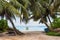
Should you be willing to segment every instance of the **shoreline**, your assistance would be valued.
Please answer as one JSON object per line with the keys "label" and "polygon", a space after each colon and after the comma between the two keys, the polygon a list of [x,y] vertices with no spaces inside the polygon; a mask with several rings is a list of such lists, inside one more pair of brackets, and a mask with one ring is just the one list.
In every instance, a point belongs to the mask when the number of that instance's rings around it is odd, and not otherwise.
{"label": "shoreline", "polygon": [[41,32],[41,33],[45,31],[36,31],[32,30],[34,31],[29,30],[25,31],[27,30],[23,30],[23,31],[20,32],[26,33],[35,32],[36,33],[37,32]]}
{"label": "shoreline", "polygon": [[33,31],[35,32],[25,32],[25,35],[21,35],[13,36],[4,36],[0,37],[0,40],[60,40],[60,37],[54,36],[49,36],[43,33],[44,32],[37,31]]}

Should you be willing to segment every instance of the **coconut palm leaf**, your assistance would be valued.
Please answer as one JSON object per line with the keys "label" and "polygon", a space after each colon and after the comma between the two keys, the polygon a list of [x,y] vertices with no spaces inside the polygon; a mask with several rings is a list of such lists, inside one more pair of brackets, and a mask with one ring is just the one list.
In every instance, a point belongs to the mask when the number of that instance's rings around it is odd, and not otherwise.
{"label": "coconut palm leaf", "polygon": [[3,11],[3,7],[4,6],[0,5],[0,15]]}
{"label": "coconut palm leaf", "polygon": [[21,4],[16,0],[10,0],[10,2],[9,3],[14,6],[14,7],[19,9],[21,6]]}
{"label": "coconut palm leaf", "polygon": [[20,3],[26,8],[30,5],[32,4],[28,1],[30,0],[16,0]]}
{"label": "coconut palm leaf", "polygon": [[27,23],[28,21],[28,15],[29,17],[27,10],[24,10],[22,7],[21,12],[23,16],[22,19],[23,22]]}

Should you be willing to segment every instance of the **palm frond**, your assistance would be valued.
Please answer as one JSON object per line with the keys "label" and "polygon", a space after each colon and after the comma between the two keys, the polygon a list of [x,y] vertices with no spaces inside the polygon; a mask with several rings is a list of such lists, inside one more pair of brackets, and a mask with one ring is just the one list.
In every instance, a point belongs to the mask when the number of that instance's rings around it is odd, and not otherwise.
{"label": "palm frond", "polygon": [[9,3],[14,6],[14,7],[19,9],[21,7],[24,9],[26,9],[23,5],[16,0],[10,0],[10,2]]}
{"label": "palm frond", "polygon": [[20,14],[18,10],[16,8],[9,4],[8,3],[6,8],[10,13],[15,14],[18,16]]}
{"label": "palm frond", "polygon": [[0,3],[0,15],[3,11],[3,7]]}
{"label": "palm frond", "polygon": [[59,8],[60,4],[60,0],[55,0],[54,5],[54,9],[57,10]]}
{"label": "palm frond", "polygon": [[28,21],[28,16],[29,18],[27,10],[22,9],[22,12],[21,10],[23,17],[22,22],[23,20],[26,24]]}
{"label": "palm frond", "polygon": [[30,5],[32,4],[28,1],[30,0],[22,0],[24,4],[25,9],[26,8]]}
{"label": "palm frond", "polygon": [[14,6],[14,7],[19,9],[21,6],[21,4],[16,0],[10,0],[10,2],[9,3]]}

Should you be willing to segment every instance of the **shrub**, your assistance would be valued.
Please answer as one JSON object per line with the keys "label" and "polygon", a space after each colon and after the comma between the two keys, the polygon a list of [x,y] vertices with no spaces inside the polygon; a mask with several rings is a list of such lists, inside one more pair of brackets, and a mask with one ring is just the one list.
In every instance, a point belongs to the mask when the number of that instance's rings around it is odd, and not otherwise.
{"label": "shrub", "polygon": [[[59,28],[60,28],[60,18],[55,18],[52,23],[51,26],[53,29],[53,30]],[[60,36],[60,33],[56,30],[53,32],[49,32],[45,33],[48,35],[55,36]],[[56,31],[57,31],[57,32],[56,33]]]}
{"label": "shrub", "polygon": [[3,19],[1,19],[0,22],[0,32],[2,32],[6,31],[6,30],[8,27],[7,21]]}
{"label": "shrub", "polygon": [[46,35],[55,36],[60,36],[60,33],[53,32],[49,32],[45,34],[48,34]]}
{"label": "shrub", "polygon": [[54,21],[53,21],[51,26],[53,27],[51,28],[60,28],[60,18],[55,18]]}

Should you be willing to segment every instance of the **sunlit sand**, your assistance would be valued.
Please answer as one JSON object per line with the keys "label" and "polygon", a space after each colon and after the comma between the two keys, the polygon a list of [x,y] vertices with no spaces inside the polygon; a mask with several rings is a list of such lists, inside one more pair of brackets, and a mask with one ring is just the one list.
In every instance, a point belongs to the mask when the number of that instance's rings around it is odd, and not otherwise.
{"label": "sunlit sand", "polygon": [[2,36],[1,35],[0,40],[60,40],[60,37],[56,36],[49,36],[42,32],[38,32],[34,31],[35,32],[25,32],[24,31],[25,35],[22,35],[18,36],[20,35],[14,36],[7,36],[9,35]]}

